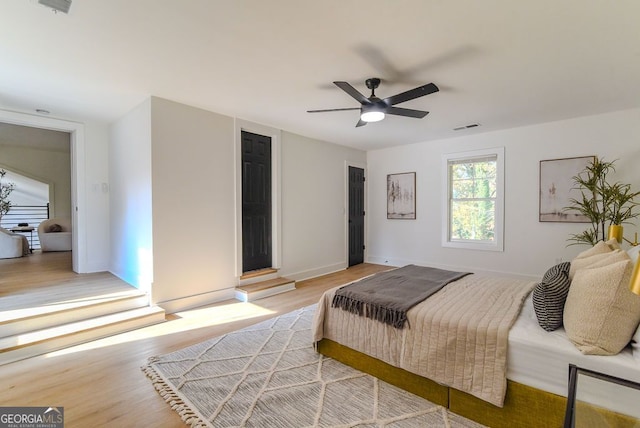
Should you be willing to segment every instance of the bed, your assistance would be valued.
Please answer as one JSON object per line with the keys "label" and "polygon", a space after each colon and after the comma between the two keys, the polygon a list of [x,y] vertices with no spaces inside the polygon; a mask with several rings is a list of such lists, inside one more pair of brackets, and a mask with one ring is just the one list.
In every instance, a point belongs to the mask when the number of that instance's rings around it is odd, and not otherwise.
{"label": "bed", "polygon": [[[472,274],[452,282],[407,312],[407,326],[400,328],[333,306],[334,296],[341,287],[328,290],[319,301],[313,328],[314,340],[320,352],[449,408],[454,412],[488,426],[562,426],[566,404],[569,363],[640,383],[640,353],[636,341],[640,340],[640,333],[636,331],[632,342],[614,355],[584,355],[562,327],[549,331],[541,328],[534,306],[532,292],[540,283],[478,274]],[[600,390],[588,399],[598,407],[598,412],[618,426],[632,425],[640,415],[636,398],[611,394],[608,390]],[[465,305],[478,299],[474,290],[488,289],[490,284],[499,284],[498,288],[510,290],[501,302],[500,293],[487,292],[497,302],[495,307],[507,307],[499,320],[471,314]],[[577,257],[574,264],[581,268],[590,267],[589,279],[604,265],[603,258],[625,260],[620,249],[600,247]],[[488,331],[506,329],[505,345],[489,341],[474,325],[489,324]],[[471,337],[468,328],[444,319],[438,312],[462,312],[475,337]],[[579,287],[584,275],[576,269],[571,274],[575,289],[585,294]],[[640,318],[640,296],[637,303],[638,320],[630,320],[635,332]],[[580,259],[595,255],[599,262],[589,264]],[[444,335],[445,349],[437,350],[439,337]],[[630,274],[627,264],[621,280]],[[477,352],[476,347],[489,348],[490,359],[484,348]],[[446,366],[446,360],[454,360],[454,365]],[[457,294],[450,294],[455,289],[464,290]],[[456,310],[455,300],[463,306]],[[477,342],[470,349],[469,342]]]}

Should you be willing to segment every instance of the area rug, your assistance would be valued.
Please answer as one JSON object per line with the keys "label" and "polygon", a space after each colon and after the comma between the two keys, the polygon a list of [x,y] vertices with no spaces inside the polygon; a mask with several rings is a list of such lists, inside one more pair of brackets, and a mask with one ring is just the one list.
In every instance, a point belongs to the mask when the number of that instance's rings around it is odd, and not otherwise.
{"label": "area rug", "polygon": [[152,381],[157,391],[182,418],[185,423],[193,427],[451,427],[482,427],[473,422],[451,413],[446,409],[315,352],[312,345],[310,329],[315,308],[313,305],[163,356],[150,358],[143,371]]}

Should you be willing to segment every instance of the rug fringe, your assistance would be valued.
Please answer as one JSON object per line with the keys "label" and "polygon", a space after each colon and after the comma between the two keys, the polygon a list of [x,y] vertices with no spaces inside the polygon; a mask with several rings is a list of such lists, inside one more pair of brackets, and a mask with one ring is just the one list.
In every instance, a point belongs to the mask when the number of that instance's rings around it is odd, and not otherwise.
{"label": "rug fringe", "polygon": [[159,394],[181,418],[185,423],[193,428],[206,428],[210,426],[207,422],[202,419],[190,406],[183,401],[178,394],[174,392],[172,388],[156,370],[151,364],[158,359],[154,357],[150,357],[148,365],[141,367],[141,369],[144,373],[151,381],[154,387]]}

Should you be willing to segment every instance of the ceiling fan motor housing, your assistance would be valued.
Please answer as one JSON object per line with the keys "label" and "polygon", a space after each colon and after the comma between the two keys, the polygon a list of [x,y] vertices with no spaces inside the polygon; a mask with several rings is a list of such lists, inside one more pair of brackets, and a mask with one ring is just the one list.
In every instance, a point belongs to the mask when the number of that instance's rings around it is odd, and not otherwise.
{"label": "ceiling fan motor housing", "polygon": [[377,78],[368,78],[370,79],[366,79],[365,83],[367,88],[372,90],[372,91],[378,88],[381,82],[381,79]]}

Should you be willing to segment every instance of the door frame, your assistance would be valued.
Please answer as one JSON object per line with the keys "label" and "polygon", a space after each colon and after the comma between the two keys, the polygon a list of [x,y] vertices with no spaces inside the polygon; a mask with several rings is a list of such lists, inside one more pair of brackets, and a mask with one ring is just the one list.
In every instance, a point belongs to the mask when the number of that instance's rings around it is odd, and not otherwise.
{"label": "door frame", "polygon": [[368,190],[367,171],[366,164],[346,160],[344,166],[344,205],[344,231],[345,266],[349,267],[349,232],[348,228],[349,212],[349,167],[353,167],[363,169],[365,178],[364,193],[364,205],[365,209],[364,224],[364,243],[363,262],[367,263],[368,240],[368,216],[366,213],[368,210]]}
{"label": "door frame", "polygon": [[0,110],[0,122],[37,128],[68,132],[70,136],[71,168],[71,197],[72,219],[72,267],[74,272],[79,273],[88,272],[85,216],[84,218],[86,196],[85,185],[86,181],[85,150],[85,127],[82,123],[4,110]]}
{"label": "door frame", "polygon": [[234,122],[234,157],[235,179],[235,231],[236,235],[235,244],[235,272],[237,279],[243,275],[242,256],[242,152],[242,141],[241,132],[245,131],[266,136],[271,138],[272,163],[271,167],[272,187],[272,267],[280,270],[282,262],[282,241],[281,237],[282,229],[281,202],[281,139],[282,131],[277,129],[236,118]]}

